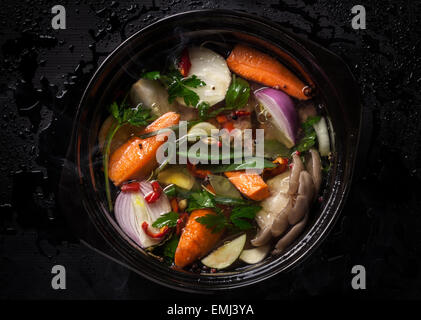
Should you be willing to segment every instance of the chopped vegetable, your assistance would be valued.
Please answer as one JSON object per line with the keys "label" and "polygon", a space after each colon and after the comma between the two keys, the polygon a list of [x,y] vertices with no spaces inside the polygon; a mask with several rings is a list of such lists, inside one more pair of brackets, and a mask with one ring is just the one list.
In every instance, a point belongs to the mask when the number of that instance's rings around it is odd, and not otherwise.
{"label": "chopped vegetable", "polygon": [[179,66],[180,73],[184,76],[182,77],[187,77],[187,76],[189,73],[191,67],[191,63],[188,50],[189,49],[185,48],[182,53],[181,56]]}
{"label": "chopped vegetable", "polygon": [[310,87],[307,86],[288,69],[275,59],[270,56],[250,47],[238,43],[233,49],[227,60],[228,67],[234,72],[245,78],[283,91],[292,96],[301,100],[306,100],[310,98]]}
{"label": "chopped vegetable", "polygon": [[230,172],[225,172],[225,174],[233,185],[244,195],[249,198],[256,201],[260,201],[266,198],[270,195],[268,187],[261,177],[261,176],[255,173],[247,173],[240,171],[234,171]]}
{"label": "chopped vegetable", "polygon": [[[191,65],[191,67],[187,75],[189,77],[196,76],[204,81],[206,85],[190,89],[198,95],[200,101],[205,102],[208,106],[212,106],[220,101],[224,100],[226,94],[231,81],[231,74],[223,57],[215,52],[204,47],[193,47],[188,49]],[[185,103],[185,101],[178,99],[180,103]]]}
{"label": "chopped vegetable", "polygon": [[[149,236],[142,227],[142,225],[145,221],[149,225],[160,216],[161,212],[152,209],[145,201],[142,193],[139,191],[137,192],[121,192],[118,196],[116,200],[115,208],[114,208],[116,220],[124,232],[134,241],[143,248],[146,248],[157,244],[163,239],[159,239]],[[160,231],[156,229],[147,230],[156,234]],[[166,201],[168,201],[165,196]]]}
{"label": "chopped vegetable", "polygon": [[216,233],[212,233],[212,231],[196,221],[196,218],[211,214],[215,214],[211,209],[200,209],[192,212],[182,233],[176,250],[174,259],[175,265],[182,268],[192,263],[199,258],[207,254],[215,245],[219,240],[223,232]]}
{"label": "chopped vegetable", "polygon": [[320,121],[316,123],[313,124],[313,127],[316,133],[319,147],[319,151],[321,156],[328,156],[330,152],[329,134],[328,131],[326,121],[324,117],[321,117]]}
{"label": "chopped vegetable", "polygon": [[155,221],[152,225],[154,228],[162,228],[166,226],[171,228],[172,227],[176,227],[178,219],[179,219],[179,214],[173,211],[171,211],[165,214],[164,214],[157,219]]}
{"label": "chopped vegetable", "polygon": [[277,139],[287,147],[290,148],[294,146],[296,141],[297,125],[298,120],[296,111],[293,102],[289,96],[282,92],[271,88],[264,88],[256,91],[255,96],[258,101],[265,110],[262,112],[267,112],[270,116],[268,120],[272,123],[279,132],[276,136]]}
{"label": "chopped vegetable", "polygon": [[197,168],[197,166],[188,162],[187,165],[188,170],[196,177],[203,179],[207,177],[210,172],[209,170],[205,170]]}
{"label": "chopped vegetable", "polygon": [[[250,87],[247,81],[244,80],[233,75],[231,84],[226,94],[225,101],[225,106],[217,109],[212,112],[207,116],[211,118],[216,116],[225,111],[240,109],[244,107],[247,103],[249,99],[250,95]],[[239,116],[241,114],[241,116],[249,115],[250,113],[246,114],[244,110],[242,114],[240,112],[235,116]]]}
{"label": "chopped vegetable", "polygon": [[162,85],[159,80],[144,79],[142,78],[132,85],[130,92],[130,99],[133,104],[136,105],[140,103],[144,105],[146,108],[150,109],[152,114],[157,117],[174,110],[174,104],[169,103],[167,90]]}
{"label": "chopped vegetable", "polygon": [[211,232],[218,232],[226,228],[234,230],[247,230],[253,227],[250,222],[255,218],[256,213],[262,208],[256,205],[240,205],[233,208],[229,217],[219,211],[216,214],[208,215],[198,218],[197,221],[213,231]]}
{"label": "chopped vegetable", "polygon": [[162,228],[161,228],[159,232],[155,233],[149,230],[149,225],[146,221],[142,223],[142,228],[146,234],[150,237],[155,239],[162,238],[166,235],[167,235],[170,229],[166,226]]}
{"label": "chopped vegetable", "polygon": [[269,245],[265,245],[256,248],[248,249],[242,251],[240,256],[239,259],[244,262],[250,264],[255,264],[261,262],[267,255],[269,251],[270,247]]}
{"label": "chopped vegetable", "polygon": [[139,182],[130,182],[132,183],[123,184],[121,188],[121,191],[124,192],[135,192],[140,191],[140,186]]}
{"label": "chopped vegetable", "polygon": [[238,258],[243,250],[244,246],[246,242],[246,234],[244,234],[226,243],[220,247],[215,250],[207,256],[200,261],[206,266],[217,269],[223,269],[228,267],[234,263]]}
{"label": "chopped vegetable", "polygon": [[145,199],[149,204],[152,203],[156,202],[158,200],[162,193],[162,189],[158,182],[157,181],[153,181],[151,184],[153,189],[152,192],[149,193],[145,195]]}
{"label": "chopped vegetable", "polygon": [[278,166],[272,162],[265,159],[261,159],[251,157],[251,158],[247,159],[243,162],[238,164],[232,163],[234,164],[222,165],[215,165],[209,168],[212,173],[221,173],[231,171],[237,171],[251,169],[277,168],[276,167]]}
{"label": "chopped vegetable", "polygon": [[[119,185],[123,182],[127,180],[146,177],[157,165],[156,156],[156,152],[160,146],[164,143],[163,139],[157,139],[157,135],[152,137],[144,139],[142,139],[135,137],[129,140],[112,154],[109,161],[109,176],[115,185]],[[156,120],[145,129],[144,133],[150,132],[171,126],[178,123],[180,116],[174,112],[170,112],[165,114]]]}
{"label": "chopped vegetable", "polygon": [[242,108],[247,104],[250,94],[250,87],[247,81],[243,80],[245,79],[238,78],[234,75],[233,75],[231,84],[226,94],[225,101],[226,106],[224,107],[229,110],[238,109]]}
{"label": "chopped vegetable", "polygon": [[168,102],[172,104],[177,97],[179,102],[183,102],[186,106],[198,107],[200,101],[200,97],[193,89],[205,86],[207,84],[195,75],[185,78],[183,76],[178,70],[174,70],[165,75],[161,74],[156,71],[143,74],[142,77],[146,79],[160,79],[164,83],[167,88],[168,96]]}
{"label": "chopped vegetable", "polygon": [[266,158],[270,158],[274,159],[278,157],[283,157],[285,158],[290,157],[291,153],[291,149],[288,148],[277,140],[271,139],[269,139],[264,141],[264,157]]}
{"label": "chopped vegetable", "polygon": [[208,122],[200,122],[200,123],[193,125],[188,132],[188,140],[193,142],[198,140],[201,138],[211,136],[212,130],[218,130],[215,126]]}
{"label": "chopped vegetable", "polygon": [[266,179],[277,175],[283,173],[288,167],[288,160],[285,158],[279,157],[273,161],[273,165],[274,164],[277,166],[274,168],[266,168],[263,173],[263,177]]}
{"label": "chopped vegetable", "polygon": [[[116,122],[114,126],[109,130],[108,135],[106,139],[104,152],[103,157],[103,164],[105,183],[106,194],[110,212],[113,209],[112,205],[109,182],[109,176],[110,154],[111,144],[113,139],[115,135],[122,126],[129,124],[136,126],[145,126],[148,122],[152,120],[149,110],[143,109],[141,105],[139,105],[135,108],[128,108],[124,99],[121,105],[119,105],[115,102],[110,105],[109,110],[112,116],[115,118]],[[119,184],[124,181],[129,179],[122,179]]]}
{"label": "chopped vegetable", "polygon": [[184,189],[189,190],[194,186],[195,180],[191,173],[186,168],[177,166],[173,166],[158,173],[157,177],[158,181],[165,185],[174,184]]}
{"label": "chopped vegetable", "polygon": [[320,121],[320,117],[318,116],[314,116],[316,117],[309,117],[306,122],[302,123],[303,134],[305,134],[303,136],[295,148],[297,151],[302,152],[307,151],[313,147],[316,141],[317,135],[314,129],[314,124],[318,123]]}
{"label": "chopped vegetable", "polygon": [[216,195],[226,196],[232,198],[237,198],[241,199],[242,198],[240,193],[239,192],[232,184],[228,179],[222,176],[214,175],[209,175],[208,177],[210,183],[214,190]]}

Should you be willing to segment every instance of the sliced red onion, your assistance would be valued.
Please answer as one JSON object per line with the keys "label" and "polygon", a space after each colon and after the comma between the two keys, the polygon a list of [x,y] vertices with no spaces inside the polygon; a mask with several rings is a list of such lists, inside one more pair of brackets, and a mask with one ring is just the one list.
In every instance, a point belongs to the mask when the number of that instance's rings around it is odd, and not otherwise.
{"label": "sliced red onion", "polygon": [[292,100],[288,95],[281,91],[271,88],[262,88],[255,91],[254,94],[259,103],[260,103],[271,116],[270,120],[279,131],[280,135],[278,138],[282,142],[289,148],[293,147],[296,142],[296,136],[298,124],[298,117]]}
{"label": "sliced red onion", "polygon": [[149,182],[144,181],[140,183],[141,187],[141,191],[133,192],[121,192],[117,197],[114,210],[116,220],[124,232],[143,249],[158,244],[162,239],[155,239],[148,236],[142,228],[142,224],[146,221],[148,224],[151,232],[155,233],[159,232],[159,229],[153,228],[152,223],[163,214],[171,211],[171,206],[167,196],[163,192],[156,202],[149,204],[144,199],[145,194],[142,192],[148,192],[149,188],[152,192],[152,188]]}

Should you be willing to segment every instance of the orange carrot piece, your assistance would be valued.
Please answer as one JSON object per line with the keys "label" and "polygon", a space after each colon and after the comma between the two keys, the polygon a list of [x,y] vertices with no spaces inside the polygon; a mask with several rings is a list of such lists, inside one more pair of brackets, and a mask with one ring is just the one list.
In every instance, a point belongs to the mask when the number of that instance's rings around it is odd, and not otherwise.
{"label": "orange carrot piece", "polygon": [[256,201],[260,201],[266,198],[270,195],[269,190],[267,184],[263,180],[261,176],[256,173],[247,173],[243,171],[233,171],[231,172],[225,172],[225,174],[233,185],[244,195],[249,198]]}
{"label": "orange carrot piece", "polygon": [[210,174],[211,174],[211,171],[203,169],[198,169],[196,165],[192,164],[189,161],[187,164],[188,171],[189,170],[192,175],[199,178],[204,179]]}
{"label": "orange carrot piece", "polygon": [[200,209],[192,212],[182,233],[175,253],[175,265],[182,268],[192,263],[205,255],[215,246],[223,232],[223,231],[216,233],[212,233],[212,230],[196,221],[196,218],[204,216],[208,214],[215,214],[211,209]]}
{"label": "orange carrot piece", "polygon": [[288,94],[301,100],[306,100],[310,98],[310,87],[305,84],[288,69],[278,61],[272,57],[253,48],[239,44],[236,45],[227,59],[228,66],[231,70],[244,78],[278,89],[285,91]]}
{"label": "orange carrot piece", "polygon": [[[165,141],[159,141],[157,136],[153,136],[145,139],[141,139],[137,137],[132,138],[120,147],[110,156],[109,165],[109,177],[117,186],[126,180],[138,178],[145,178],[158,164],[156,160],[156,153],[158,149]],[[169,127],[178,123],[180,119],[180,115],[174,112],[168,112],[146,127],[142,134],[147,133]]]}
{"label": "orange carrot piece", "polygon": [[178,202],[176,198],[172,198],[170,202],[173,213],[174,212],[178,213],[179,211]]}
{"label": "orange carrot piece", "polygon": [[265,168],[263,172],[263,178],[265,179],[276,176],[277,175],[282,173],[287,169],[288,161],[286,158],[278,157],[272,162],[277,165],[275,168]]}

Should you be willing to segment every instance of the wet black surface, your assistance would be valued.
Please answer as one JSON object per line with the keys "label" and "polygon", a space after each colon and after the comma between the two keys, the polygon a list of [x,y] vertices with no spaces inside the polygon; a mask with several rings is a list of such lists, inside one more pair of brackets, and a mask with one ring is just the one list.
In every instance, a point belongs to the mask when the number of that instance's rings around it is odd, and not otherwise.
{"label": "wet black surface", "polygon": [[[371,139],[368,130],[363,139],[368,151],[360,163],[360,170],[354,181],[350,195],[340,220],[324,243],[306,263],[289,273],[248,289],[225,293],[217,298],[244,298],[252,296],[270,299],[315,296],[349,296],[357,298],[421,298],[421,109],[420,6],[414,1],[274,1],[62,1],[67,11],[67,30],[51,29],[51,8],[54,4],[47,1],[2,1],[0,13],[1,56],[0,85],[1,130],[0,145],[0,298],[21,298],[84,299],[161,298],[164,294],[169,298],[184,298],[188,295],[160,287],[118,265],[79,243],[68,226],[56,203],[58,183],[78,97],[98,64],[123,40],[144,26],[166,15],[193,9],[212,8],[234,9],[262,16],[279,23],[289,30],[324,46],[339,55],[347,62],[361,87],[367,122],[372,130]],[[351,287],[351,267],[358,263],[367,268],[367,291],[354,291]],[[51,267],[56,264],[65,265],[67,272],[67,290],[51,290]],[[356,4],[364,4],[367,11],[367,30],[351,29],[351,7]]]}

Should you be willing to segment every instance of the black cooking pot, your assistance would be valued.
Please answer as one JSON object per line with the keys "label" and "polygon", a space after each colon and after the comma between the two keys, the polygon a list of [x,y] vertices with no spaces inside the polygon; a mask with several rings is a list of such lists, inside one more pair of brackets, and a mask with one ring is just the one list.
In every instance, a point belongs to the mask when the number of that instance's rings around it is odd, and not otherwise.
{"label": "black cooking pot", "polygon": [[[177,14],[158,21],[138,32],[121,44],[100,66],[91,80],[81,100],[75,121],[72,141],[69,148],[67,164],[62,177],[60,195],[61,206],[66,209],[69,221],[82,241],[145,277],[163,285],[187,291],[209,292],[249,285],[269,278],[297,265],[310,255],[326,236],[340,213],[351,182],[360,134],[361,108],[358,91],[350,71],[342,60],[332,53],[311,42],[302,40],[283,30],[276,24],[247,14],[223,10],[202,10]],[[333,165],[328,176],[321,206],[315,211],[302,236],[281,256],[270,256],[261,263],[222,273],[202,275],[173,270],[149,256],[123,233],[107,208],[100,155],[96,147],[99,128],[107,113],[106,108],[120,92],[127,92],[145,68],[152,70],[156,60],[161,61],[161,55],[168,55],[190,43],[199,43],[209,39],[217,43],[246,42],[280,59],[298,75],[315,86],[319,103],[323,104],[331,121],[330,131],[334,132]]]}

